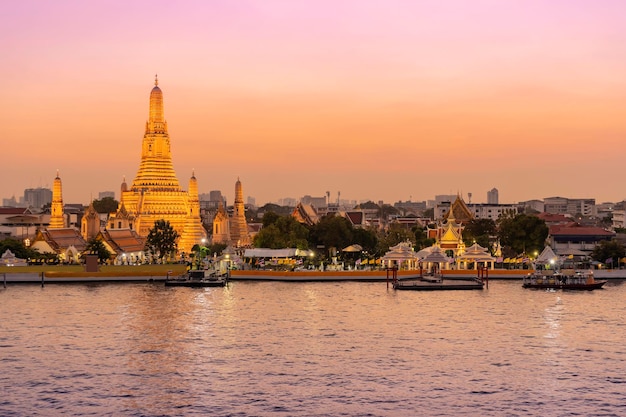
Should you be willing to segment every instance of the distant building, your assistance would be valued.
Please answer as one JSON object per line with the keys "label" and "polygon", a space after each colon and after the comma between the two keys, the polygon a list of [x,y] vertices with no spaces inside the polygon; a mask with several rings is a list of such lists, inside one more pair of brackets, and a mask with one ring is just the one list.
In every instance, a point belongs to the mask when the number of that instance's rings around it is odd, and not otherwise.
{"label": "distant building", "polygon": [[613,229],[620,228],[626,228],[626,211],[621,209],[619,210],[614,210],[613,212],[612,223],[612,227]]}
{"label": "distant building", "polygon": [[306,205],[310,205],[314,207],[315,209],[319,209],[327,205],[327,201],[325,196],[319,197],[313,197],[309,195],[304,195],[306,196],[301,197],[300,202],[301,204]]}
{"label": "distant building", "polygon": [[28,207],[39,209],[46,205],[52,203],[52,190],[45,188],[32,188],[28,189],[25,189],[24,192],[23,204]]}
{"label": "distant building", "polygon": [[18,207],[22,204],[20,202],[16,200],[15,196],[10,197],[12,198],[3,198],[3,207]]}
{"label": "distant building", "polygon": [[565,255],[575,253],[590,255],[596,245],[603,240],[610,240],[615,237],[615,233],[603,229],[599,227],[590,227],[580,226],[577,222],[564,225],[555,225],[549,227],[548,242],[557,255]]}
{"label": "distant building", "polygon": [[518,203],[519,208],[528,209],[541,213],[545,211],[544,209],[545,205],[543,201],[541,200],[533,199],[535,200],[530,200]]}
{"label": "distant building", "polygon": [[283,198],[278,200],[278,205],[288,207],[295,207],[297,204],[297,202],[295,198]]}
{"label": "distant building", "polygon": [[99,192],[99,200],[101,200],[108,197],[109,198],[115,199],[115,192],[113,191],[102,191],[104,192]]}
{"label": "distant building", "polygon": [[497,189],[495,188],[494,188],[487,192],[487,204],[492,205],[498,205],[499,203],[499,194]]}
{"label": "distant building", "polygon": [[473,213],[474,218],[479,219],[490,219],[496,221],[504,214],[509,214],[514,215],[518,214],[518,210],[519,206],[514,204],[468,204],[468,210]]}
{"label": "distant building", "polygon": [[549,197],[544,199],[544,211],[548,213],[557,214],[569,214],[573,216],[580,214],[584,216],[592,216],[596,214],[595,199],[571,199],[563,197]]}
{"label": "distant building", "polygon": [[407,214],[412,213],[418,215],[423,213],[426,209],[426,201],[418,202],[406,201],[404,202],[401,201],[394,203],[393,207]]}

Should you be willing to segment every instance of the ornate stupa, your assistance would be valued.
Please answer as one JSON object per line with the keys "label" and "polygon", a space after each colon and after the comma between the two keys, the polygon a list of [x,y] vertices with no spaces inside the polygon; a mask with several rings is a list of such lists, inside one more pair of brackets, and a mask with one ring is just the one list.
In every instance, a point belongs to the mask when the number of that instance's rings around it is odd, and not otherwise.
{"label": "ornate stupa", "polygon": [[131,186],[127,186],[125,180],[122,185],[120,202],[117,211],[110,219],[109,228],[129,228],[134,230],[142,237],[146,237],[156,220],[166,220],[179,233],[178,250],[189,253],[195,244],[200,244],[206,233],[201,222],[196,177],[192,175],[189,192],[181,189],[173,167],[167,124],[164,117],[163,93],[158,85],[158,78],[155,77],[155,84],[150,93],[149,118],[147,122],[142,144],[141,160],[138,172]]}
{"label": "ornate stupa", "polygon": [[63,202],[62,191],[62,184],[61,180],[59,176],[59,172],[57,170],[57,174],[53,184],[53,189],[51,207],[51,215],[48,229],[58,229],[65,228],[65,223]]}
{"label": "ornate stupa", "polygon": [[235,186],[235,197],[233,209],[233,215],[231,219],[230,231],[231,233],[231,242],[239,247],[250,245],[250,236],[248,230],[247,222],[245,216],[245,209],[243,197],[243,193],[241,181],[238,179]]}

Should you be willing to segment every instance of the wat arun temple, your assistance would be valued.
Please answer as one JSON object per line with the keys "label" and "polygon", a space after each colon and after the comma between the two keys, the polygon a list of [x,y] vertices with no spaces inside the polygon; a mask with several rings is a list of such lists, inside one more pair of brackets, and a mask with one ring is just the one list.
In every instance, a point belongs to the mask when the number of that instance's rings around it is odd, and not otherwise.
{"label": "wat arun temple", "polygon": [[193,172],[189,181],[188,192],[182,189],[173,167],[167,124],[164,115],[163,93],[158,84],[158,78],[155,77],[155,84],[150,93],[149,116],[146,126],[141,149],[141,160],[137,174],[129,188],[124,178],[121,188],[120,201],[117,211],[110,216],[108,222],[108,230],[127,229],[135,230],[140,236],[145,238],[157,220],[167,220],[179,235],[178,249],[189,254],[193,246],[203,241],[208,236],[202,225],[197,181]]}

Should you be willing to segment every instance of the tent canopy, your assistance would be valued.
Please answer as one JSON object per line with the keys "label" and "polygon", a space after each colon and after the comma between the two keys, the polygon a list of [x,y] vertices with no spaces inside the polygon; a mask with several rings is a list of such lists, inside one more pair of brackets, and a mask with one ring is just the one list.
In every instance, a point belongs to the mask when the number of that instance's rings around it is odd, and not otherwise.
{"label": "tent canopy", "polygon": [[556,262],[558,259],[558,257],[554,252],[550,246],[546,246],[539,256],[537,257],[536,261],[537,263],[546,264],[550,263],[552,261]]}
{"label": "tent canopy", "polygon": [[357,244],[353,244],[349,246],[346,246],[348,247],[342,249],[343,252],[359,252],[363,250],[362,246],[361,246]]}

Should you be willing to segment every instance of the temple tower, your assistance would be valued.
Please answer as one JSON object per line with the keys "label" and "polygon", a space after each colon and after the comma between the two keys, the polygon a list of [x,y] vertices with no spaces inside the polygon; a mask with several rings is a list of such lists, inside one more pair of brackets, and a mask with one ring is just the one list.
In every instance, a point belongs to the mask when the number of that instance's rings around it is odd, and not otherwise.
{"label": "temple tower", "polygon": [[230,244],[230,220],[226,211],[224,207],[223,201],[219,201],[218,205],[218,209],[216,214],[213,220],[213,227],[212,244]]}
{"label": "temple tower", "polygon": [[194,245],[199,244],[206,238],[206,232],[203,227],[201,222],[199,196],[197,181],[194,173],[193,172],[189,182],[189,192],[188,214],[182,234],[179,241],[179,246],[182,248],[193,248]]}
{"label": "temple tower", "polygon": [[246,246],[250,245],[250,237],[245,216],[245,208],[244,204],[242,186],[241,182],[238,177],[235,187],[235,195],[233,216],[231,220],[231,242],[237,246]]}
{"label": "temple tower", "polygon": [[99,213],[95,209],[92,201],[89,206],[85,212],[81,221],[81,234],[83,238],[87,241],[96,237],[100,231],[100,220]]}
{"label": "temple tower", "polygon": [[[133,229],[142,237],[146,237],[156,220],[167,220],[181,237],[178,243],[179,251],[190,252],[192,247],[206,236],[199,215],[199,202],[193,201],[189,193],[181,188],[173,167],[169,136],[164,115],[163,93],[158,84],[158,78],[155,77],[155,82],[150,94],[149,105],[149,114],[142,143],[140,164],[136,177],[129,188],[124,181],[121,191],[120,202],[117,213],[111,217],[108,225],[112,228],[120,227]],[[193,184],[197,201],[197,185],[193,177]]]}
{"label": "temple tower", "polygon": [[51,215],[48,229],[58,229],[65,228],[65,221],[63,209],[62,185],[58,170],[53,186],[53,191],[51,207]]}

